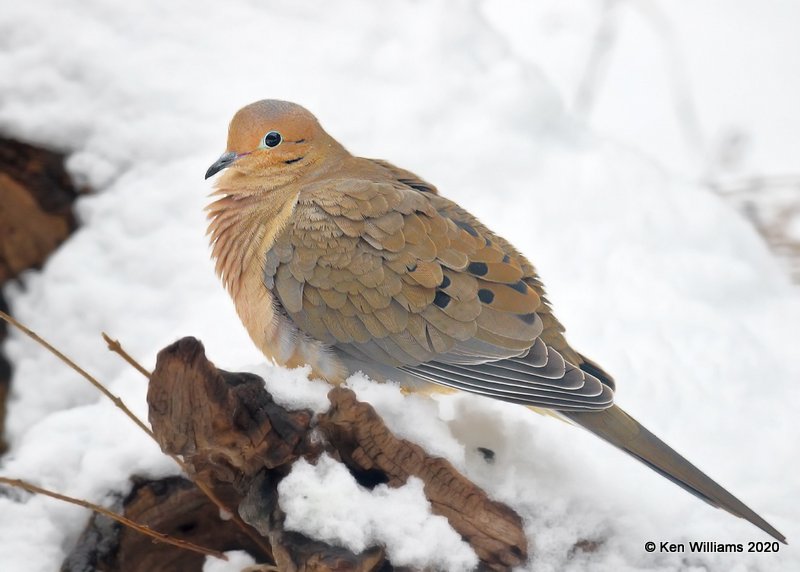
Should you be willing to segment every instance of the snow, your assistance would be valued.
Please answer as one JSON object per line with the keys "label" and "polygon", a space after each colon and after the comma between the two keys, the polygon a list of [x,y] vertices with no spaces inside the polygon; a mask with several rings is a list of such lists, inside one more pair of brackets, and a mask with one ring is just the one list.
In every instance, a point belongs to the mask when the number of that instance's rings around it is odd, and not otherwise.
{"label": "snow", "polygon": [[458,468],[463,470],[465,466],[464,459],[466,451],[463,444],[454,438],[446,424],[442,422],[439,403],[427,396],[419,395],[402,395],[399,384],[391,383],[375,383],[367,377],[359,372],[347,379],[347,386],[355,391],[359,399],[371,404],[376,410],[391,431],[399,437],[418,443],[425,443],[425,448],[429,453],[447,458]]}
{"label": "snow", "polygon": [[[566,102],[592,129],[658,157],[660,162],[686,177],[797,173],[796,149],[800,143],[800,117],[794,106],[800,95],[800,52],[797,48],[798,5],[793,0],[775,0],[766,4],[753,0],[695,0],[691,2],[571,0],[485,2],[486,19],[505,39],[517,57],[535,64],[546,73]],[[737,147],[741,156],[730,165],[720,164],[721,156]],[[589,96],[582,95],[584,85],[590,85]]]}
{"label": "snow", "polygon": [[422,481],[412,476],[405,485],[395,488],[380,484],[370,491],[361,487],[344,465],[324,454],[314,466],[303,460],[294,464],[291,472],[278,486],[279,504],[286,513],[285,527],[289,530],[294,530],[359,553],[371,546],[383,545],[391,562],[399,566],[409,566],[418,569],[429,567],[439,570],[472,570],[479,562],[471,547],[452,528],[445,517],[433,515],[429,503],[424,494]]}
{"label": "snow", "polygon": [[[605,2],[417,2],[412,1],[313,3],[309,1],[120,3],[103,0],[42,0],[4,5],[0,29],[0,132],[68,151],[70,172],[97,192],[78,199],[79,230],[37,272],[29,272],[4,290],[15,315],[103,381],[144,419],[146,381],[107,350],[99,332],[106,331],[150,369],[158,350],[184,334],[201,338],[216,365],[233,371],[256,366],[280,402],[324,411],[324,383],[308,380],[308,369],[287,371],[265,365],[242,328],[208,258],[203,209],[210,189],[201,176],[223,149],[227,122],[239,106],[266,97],[297,101],[316,113],[326,128],[356,154],[385,158],[422,175],[506,237],[535,262],[572,343],[616,375],[620,405],[752,506],[793,541],[800,537],[800,484],[797,452],[800,296],[754,230],[733,209],[693,180],[715,166],[713,141],[738,128],[753,143],[736,168],[744,174],[795,170],[798,143],[797,4],[786,1],[765,6],[752,0],[642,3],[671,21],[670,41],[679,46],[703,126],[702,144],[691,153],[675,120],[668,58],[644,10],[619,1],[619,40],[591,112],[575,109],[574,100]],[[800,570],[799,553],[784,545],[779,554],[646,553],[646,540],[744,542],[765,539],[754,527],[700,502],[585,432],[512,406],[468,396],[404,397],[394,385],[377,386],[356,375],[349,383],[382,414],[393,431],[446,458],[523,517],[533,554],[527,568],[539,570]],[[0,460],[0,472],[106,505],[128,490],[130,474],[156,477],[176,473],[178,468],[92,387],[22,335],[13,331],[5,347],[15,367],[7,431],[13,449]],[[361,491],[331,460],[315,467],[299,465],[289,478],[312,499],[335,482],[343,506],[367,505],[349,539],[384,541],[410,562],[459,570],[470,562],[451,530],[428,513],[414,480],[394,491]],[[56,569],[84,526],[85,511],[50,499],[12,493],[0,497],[0,570],[41,571]],[[392,510],[436,530],[407,554],[401,529],[375,530],[371,523],[400,520]],[[337,521],[336,506],[320,506],[302,523],[319,531]],[[571,551],[582,538],[600,542],[595,552]],[[303,500],[283,489],[281,504]],[[478,446],[496,453],[488,464]]]}
{"label": "snow", "polygon": [[276,403],[288,409],[298,409],[307,408],[316,413],[325,413],[331,405],[326,395],[332,387],[324,381],[319,379],[310,379],[311,367],[307,366],[294,369],[288,369],[269,364],[260,363],[244,369],[255,373],[264,379],[267,391],[269,391]]}
{"label": "snow", "polygon": [[202,572],[239,572],[245,569],[249,566],[256,564],[255,560],[245,551],[228,551],[224,553],[228,559],[227,561],[211,556],[207,556],[203,567]]}

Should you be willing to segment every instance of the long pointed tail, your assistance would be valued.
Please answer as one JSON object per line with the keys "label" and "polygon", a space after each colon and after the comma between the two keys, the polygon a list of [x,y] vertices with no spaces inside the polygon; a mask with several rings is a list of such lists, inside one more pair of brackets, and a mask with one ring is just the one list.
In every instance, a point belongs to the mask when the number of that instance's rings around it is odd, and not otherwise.
{"label": "long pointed tail", "polygon": [[781,542],[786,543],[785,536],[743,503],[693,465],[617,406],[613,406],[601,412],[560,412],[566,417],[641,461],[657,472],[696,496],[712,505],[750,522]]}

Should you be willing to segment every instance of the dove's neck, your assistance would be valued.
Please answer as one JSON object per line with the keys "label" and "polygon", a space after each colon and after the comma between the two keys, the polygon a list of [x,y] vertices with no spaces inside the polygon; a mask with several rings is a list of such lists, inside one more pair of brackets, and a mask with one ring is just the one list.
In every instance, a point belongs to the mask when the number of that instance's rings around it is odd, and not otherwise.
{"label": "dove's neck", "polygon": [[[310,363],[315,376],[338,382],[343,381],[347,371],[337,358],[319,342],[300,334],[286,316],[277,311],[271,291],[264,283],[264,267],[266,255],[279,235],[290,222],[305,179],[294,180],[294,184],[274,185],[275,178],[271,177],[272,184],[254,182],[255,177],[245,182],[239,178],[237,188],[228,188],[236,179],[222,180],[214,195],[219,197],[207,207],[209,222],[208,229],[216,271],[232,297],[237,313],[255,344],[266,356],[289,368]],[[317,177],[313,170],[305,174]]]}
{"label": "dove's neck", "polygon": [[209,222],[208,230],[216,272],[236,302],[243,290],[260,287],[264,257],[273,244],[279,232],[286,226],[296,203],[298,192],[297,188],[287,185],[256,193],[227,192],[223,186],[214,193],[221,196],[207,207]]}
{"label": "dove's neck", "polygon": [[272,168],[265,174],[246,173],[231,169],[222,174],[213,196],[219,197],[206,208],[210,222],[208,228],[217,273],[235,301],[241,288],[256,287],[245,283],[245,278],[253,274],[260,282],[264,258],[278,235],[285,227],[290,219],[302,187],[309,182],[316,180],[335,169],[351,155],[331,137],[324,137],[305,158],[304,162],[278,169]]}

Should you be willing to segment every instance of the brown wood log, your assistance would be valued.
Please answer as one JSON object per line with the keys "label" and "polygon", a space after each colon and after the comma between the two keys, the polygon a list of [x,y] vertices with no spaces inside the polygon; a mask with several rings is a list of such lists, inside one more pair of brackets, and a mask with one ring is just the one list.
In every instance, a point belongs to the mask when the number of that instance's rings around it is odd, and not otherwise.
{"label": "brown wood log", "polygon": [[44,211],[36,201],[29,190],[4,173],[0,172],[0,239],[0,282],[4,282],[26,269],[39,266],[45,259],[68,235],[70,228],[69,221],[61,216]]}
{"label": "brown wood log", "polygon": [[164,451],[181,455],[192,470],[194,478],[202,479],[214,488],[230,484],[240,495],[230,506],[269,540],[279,569],[289,571],[320,571],[335,570],[361,572],[377,570],[385,561],[382,548],[357,555],[343,549],[309,539],[300,534],[284,531],[282,526],[283,516],[277,504],[277,483],[289,472],[292,463],[302,456],[315,459],[322,450],[320,445],[310,443],[312,413],[307,410],[290,411],[274,403],[261,378],[247,373],[231,373],[216,369],[205,356],[202,344],[193,338],[184,338],[160,352],[149,386],[150,421],[157,439]]}
{"label": "brown wood log", "polygon": [[211,482],[243,483],[242,493],[261,469],[288,468],[299,456],[317,449],[306,444],[306,436],[311,426],[312,414],[309,410],[289,411],[274,403],[270,394],[265,390],[263,380],[256,375],[244,373],[234,374],[217,369],[205,356],[203,345],[194,338],[184,338],[161,351],[148,388],[149,418],[155,435],[163,451],[182,456],[198,475]]}
{"label": "brown wood log", "polygon": [[[394,436],[371,406],[358,401],[351,390],[336,387],[329,394],[331,410],[315,418],[309,410],[288,410],[275,403],[259,377],[246,373],[230,373],[217,369],[205,356],[203,346],[193,338],[183,338],[160,352],[149,386],[150,421],[159,444],[167,452],[183,456],[195,479],[201,479],[216,490],[224,490],[229,507],[271,544],[274,564],[281,571],[349,571],[366,572],[395,569],[380,545],[357,554],[283,528],[284,515],[279,506],[277,486],[300,457],[314,463],[324,451],[343,462],[358,481],[369,487],[379,482],[399,487],[412,475],[422,480],[433,511],[444,516],[479,555],[481,570],[507,570],[526,562],[527,548],[520,517],[504,505],[493,501],[445,460],[426,453],[420,446]],[[220,526],[214,510],[203,516],[194,512],[196,503],[166,498],[134,513],[126,505],[126,515],[163,532],[185,538],[179,523],[189,520],[195,528]],[[172,547],[159,545],[157,556],[144,556],[149,539],[136,539],[136,532],[119,533],[113,565],[101,570],[160,570],[162,561],[178,562]],[[177,570],[200,570],[197,557],[186,555]],[[138,554],[143,566],[120,558],[129,554]],[[204,536],[187,538],[203,545]],[[232,541],[226,550],[244,547]],[[264,555],[251,552],[264,562]]]}
{"label": "brown wood log", "polygon": [[507,506],[490,500],[484,492],[458,472],[447,460],[429,455],[418,445],[394,436],[370,405],[358,401],[351,390],[339,387],[330,391],[331,408],[328,413],[320,416],[319,426],[351,471],[383,474],[391,487],[404,484],[411,475],[423,480],[425,494],[430,502],[434,513],[445,516],[456,531],[472,546],[482,563],[493,569],[505,569],[522,564],[526,559],[526,542],[521,518]]}
{"label": "brown wood log", "polygon": [[[145,523],[155,531],[169,531],[169,535],[220,551],[245,550],[263,562],[266,558],[260,548],[229,520],[222,519],[216,506],[207,499],[193,483],[181,477],[170,477],[153,481],[142,481],[137,479],[130,494],[114,508],[118,510],[122,509],[127,517],[137,522]],[[103,516],[94,515],[78,541],[77,545],[62,564],[61,572],[117,572],[154,572],[201,571],[205,557],[197,553],[179,549],[169,544],[158,543]],[[226,502],[235,503],[238,495],[231,487],[217,489],[216,493]]]}
{"label": "brown wood log", "polygon": [[25,270],[40,266],[46,258],[68,235],[76,225],[71,209],[78,192],[73,185],[64,167],[64,158],[61,154],[8,139],[0,138],[0,284]]}
{"label": "brown wood log", "polygon": [[[6,405],[10,389],[11,377],[12,372],[10,363],[7,359],[2,349],[2,346],[7,336],[7,325],[3,321],[0,325],[0,456],[7,450],[7,445],[3,437],[6,413]],[[8,307],[0,289],[0,309],[8,314]]]}
{"label": "brown wood log", "polygon": [[[64,241],[76,225],[71,208],[77,192],[64,168],[64,155],[0,137],[0,286],[26,269],[39,267],[53,250]],[[10,387],[11,366],[0,351],[0,454],[6,449],[2,438],[4,423],[6,398]],[[0,344],[6,336],[6,324],[0,321]],[[3,298],[0,291],[0,308],[7,312]]]}

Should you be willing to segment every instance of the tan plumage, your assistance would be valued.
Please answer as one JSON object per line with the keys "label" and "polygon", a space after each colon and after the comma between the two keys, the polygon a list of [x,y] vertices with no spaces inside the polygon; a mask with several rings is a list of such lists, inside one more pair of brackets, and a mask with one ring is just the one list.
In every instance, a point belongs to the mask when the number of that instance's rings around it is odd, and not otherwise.
{"label": "tan plumage", "polygon": [[267,356],[286,367],[309,363],[315,374],[337,384],[359,369],[378,379],[390,378],[414,387],[430,383],[447,390],[462,390],[553,412],[579,424],[622,449],[697,496],[751,522],[783,542],[779,532],[613,404],[614,381],[600,367],[571,348],[562,334],[564,329],[552,313],[533,266],[508,243],[416,175],[385,162],[354,157],[323,130],[310,112],[292,103],[268,100],[249,105],[237,113],[230,124],[227,152],[208,170],[207,178],[225,169],[216,186],[214,202],[208,207],[212,252],[218,273],[233,298],[238,313],[254,342]]}

